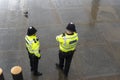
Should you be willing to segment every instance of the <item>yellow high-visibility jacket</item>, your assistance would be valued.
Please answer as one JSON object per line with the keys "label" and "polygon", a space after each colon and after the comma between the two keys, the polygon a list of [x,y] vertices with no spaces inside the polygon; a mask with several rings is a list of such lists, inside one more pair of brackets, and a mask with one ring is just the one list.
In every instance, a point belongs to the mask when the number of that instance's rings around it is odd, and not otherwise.
{"label": "yellow high-visibility jacket", "polygon": [[40,47],[40,43],[37,37],[35,36],[37,35],[28,36],[27,34],[25,37],[26,42],[26,46],[28,50],[30,53],[31,54],[33,54],[39,58],[41,55],[39,51]]}
{"label": "yellow high-visibility jacket", "polygon": [[69,35],[65,33],[64,33],[60,35],[56,36],[56,39],[59,43],[59,47],[61,51],[66,52],[72,51],[75,50],[78,40],[78,35],[75,31],[73,34],[74,35]]}

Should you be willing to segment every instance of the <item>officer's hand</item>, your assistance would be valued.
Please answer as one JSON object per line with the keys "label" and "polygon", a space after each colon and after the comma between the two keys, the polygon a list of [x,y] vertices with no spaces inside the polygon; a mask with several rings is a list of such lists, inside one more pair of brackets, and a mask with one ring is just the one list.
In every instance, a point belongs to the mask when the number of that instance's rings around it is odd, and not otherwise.
{"label": "officer's hand", "polygon": [[42,50],[39,50],[39,54],[41,51]]}
{"label": "officer's hand", "polygon": [[41,59],[41,55],[40,57],[37,58],[40,59]]}

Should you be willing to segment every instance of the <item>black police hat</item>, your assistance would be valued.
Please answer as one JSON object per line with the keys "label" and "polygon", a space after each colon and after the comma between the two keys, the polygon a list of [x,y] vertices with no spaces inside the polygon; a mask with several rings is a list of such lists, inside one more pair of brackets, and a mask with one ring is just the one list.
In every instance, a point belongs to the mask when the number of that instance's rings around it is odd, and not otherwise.
{"label": "black police hat", "polygon": [[32,26],[28,28],[27,35],[30,36],[36,33],[38,31]]}
{"label": "black police hat", "polygon": [[74,32],[76,32],[75,25],[76,24],[73,24],[72,22],[68,24],[66,28],[68,30]]}

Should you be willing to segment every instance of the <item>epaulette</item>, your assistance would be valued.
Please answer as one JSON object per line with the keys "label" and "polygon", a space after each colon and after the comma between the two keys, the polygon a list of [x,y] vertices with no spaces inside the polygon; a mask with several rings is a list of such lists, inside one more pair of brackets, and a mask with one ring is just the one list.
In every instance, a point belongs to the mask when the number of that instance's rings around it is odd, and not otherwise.
{"label": "epaulette", "polygon": [[63,38],[65,35],[65,33],[63,33],[62,36]]}
{"label": "epaulette", "polygon": [[36,40],[34,39],[33,40],[36,44]]}

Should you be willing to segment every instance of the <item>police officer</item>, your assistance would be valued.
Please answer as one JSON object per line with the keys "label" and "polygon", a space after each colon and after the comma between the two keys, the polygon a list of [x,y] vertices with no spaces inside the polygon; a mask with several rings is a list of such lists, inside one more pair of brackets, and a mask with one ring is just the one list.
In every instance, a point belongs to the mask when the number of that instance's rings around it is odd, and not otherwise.
{"label": "police officer", "polygon": [[43,74],[39,72],[38,71],[38,67],[39,59],[41,58],[40,49],[39,50],[40,46],[40,43],[36,35],[37,30],[33,27],[29,27],[27,31],[27,35],[25,36],[26,44],[26,49],[27,49],[30,61],[31,70],[35,76],[40,76]]}
{"label": "police officer", "polygon": [[[76,46],[78,41],[78,35],[75,28],[75,24],[73,24],[72,22],[68,24],[66,28],[66,32],[57,36],[56,35],[56,39],[59,43],[59,63],[60,64],[56,63],[56,67],[59,69],[63,70],[65,76],[67,77],[68,75],[69,70],[72,58],[75,51]],[[64,65],[65,63],[65,67]]]}

